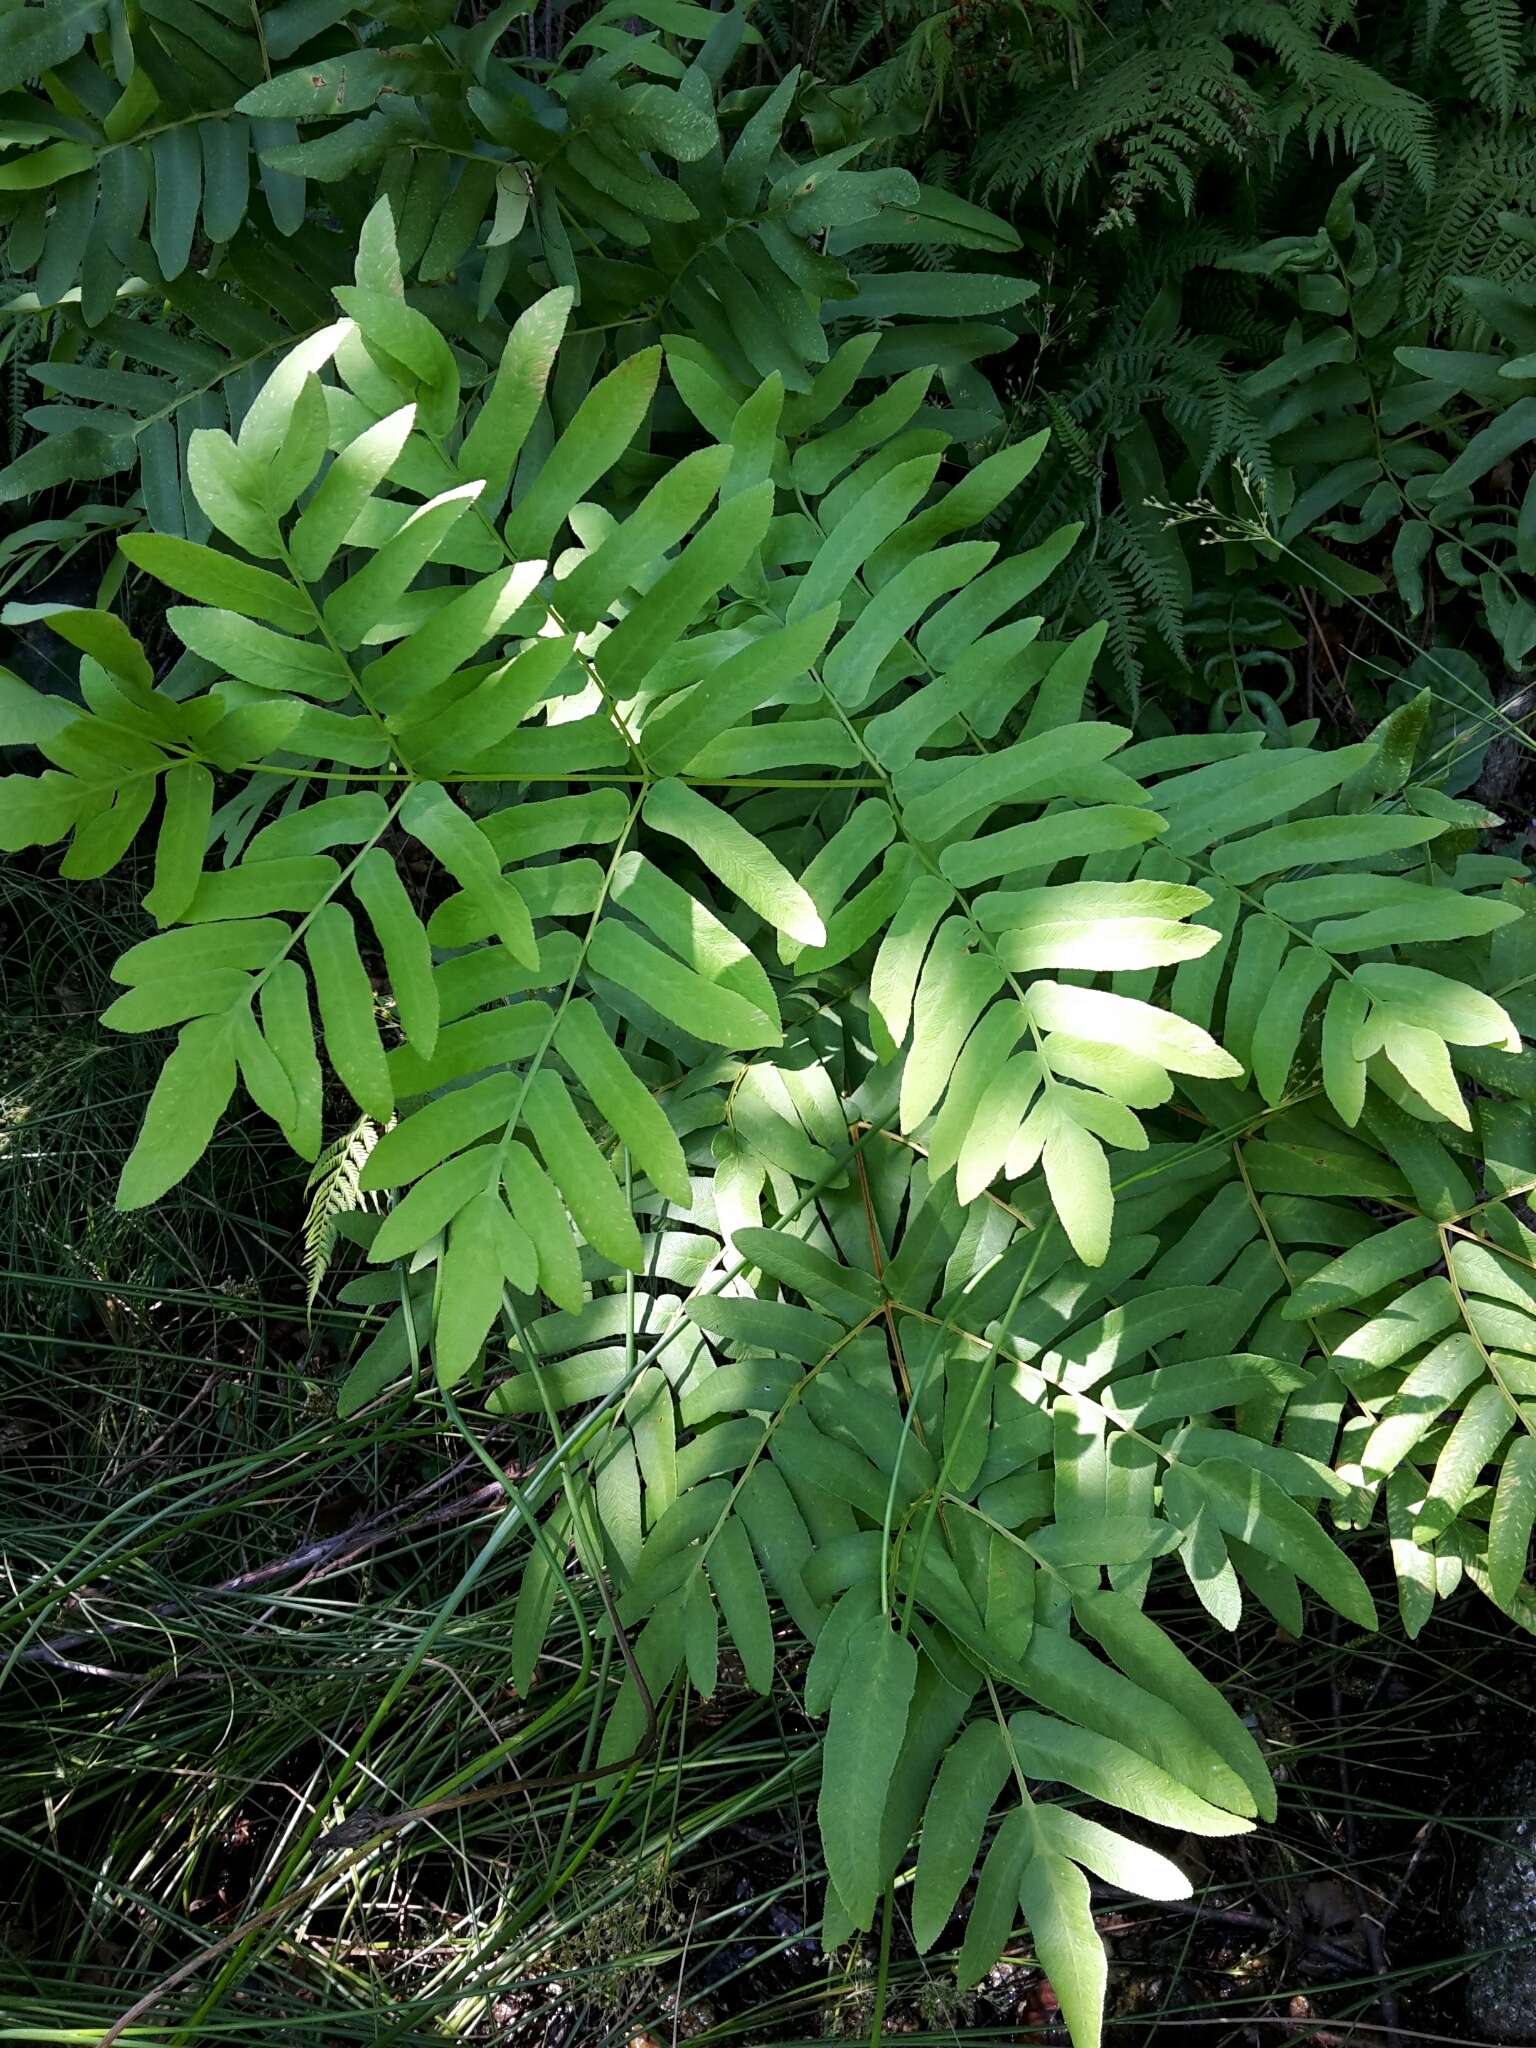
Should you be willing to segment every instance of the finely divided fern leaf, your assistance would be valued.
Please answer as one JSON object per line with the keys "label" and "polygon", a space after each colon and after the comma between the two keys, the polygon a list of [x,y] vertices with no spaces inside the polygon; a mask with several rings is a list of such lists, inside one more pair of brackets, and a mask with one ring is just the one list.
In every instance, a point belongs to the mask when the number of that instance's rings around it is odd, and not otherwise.
{"label": "finely divided fern leaf", "polygon": [[365,1114],[328,1144],[312,1169],[305,1186],[310,1200],[304,1226],[304,1266],[307,1280],[306,1307],[312,1310],[330,1267],[342,1218],[366,1212],[370,1204],[360,1185],[363,1170],[380,1133],[377,1125]]}

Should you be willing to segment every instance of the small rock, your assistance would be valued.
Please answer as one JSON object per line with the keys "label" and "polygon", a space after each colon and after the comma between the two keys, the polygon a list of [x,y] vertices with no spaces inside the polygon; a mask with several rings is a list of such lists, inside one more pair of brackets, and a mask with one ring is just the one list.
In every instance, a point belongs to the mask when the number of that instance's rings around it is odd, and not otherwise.
{"label": "small rock", "polygon": [[1490,1800],[1494,1838],[1483,1844],[1473,1885],[1462,1905],[1462,1923],[1470,1947],[1498,1951],[1474,1966],[1465,1986],[1469,2021],[1484,2038],[1505,2043],[1536,2043],[1536,1760],[1518,1763],[1497,1786]]}
{"label": "small rock", "polygon": [[1305,1886],[1302,1905],[1313,1924],[1326,1933],[1352,1928],[1359,1921],[1360,1911],[1358,1900],[1338,1878],[1317,1879]]}

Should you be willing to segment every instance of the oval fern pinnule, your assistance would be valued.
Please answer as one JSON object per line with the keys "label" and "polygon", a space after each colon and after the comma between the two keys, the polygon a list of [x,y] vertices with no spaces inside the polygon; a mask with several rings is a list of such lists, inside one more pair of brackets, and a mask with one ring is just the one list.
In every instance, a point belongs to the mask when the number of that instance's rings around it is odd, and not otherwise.
{"label": "oval fern pinnule", "polygon": [[913,1937],[919,1952],[925,1952],[940,1937],[975,1866],[988,1815],[1009,1777],[1011,1767],[1005,1737],[995,1721],[976,1721],[966,1728],[946,1753],[928,1801],[916,1871],[912,1905]]}
{"label": "oval fern pinnule", "polygon": [[[523,559],[546,557],[572,506],[619,460],[648,414],[659,374],[661,350],[654,347],[636,352],[607,374],[586,396],[562,436],[559,459],[547,462],[529,492],[516,506],[506,524],[504,538],[511,553]],[[551,305],[551,315],[559,319],[559,309]]]}
{"label": "oval fern pinnule", "polygon": [[1088,1880],[1070,1859],[1042,1846],[1031,1853],[1020,1876],[1019,1899],[1040,1962],[1048,1978],[1075,2048],[1096,2048],[1101,2037],[1108,1969],[1106,1954],[1095,1925]]}
{"label": "oval fern pinnule", "polygon": [[881,1890],[880,1831],[887,1787],[900,1752],[917,1675],[917,1653],[909,1639],[895,1634],[886,1616],[877,1614],[854,1631],[832,1701],[825,1740],[818,1817],[829,1877],[854,1926],[868,1928]]}
{"label": "oval fern pinnule", "polygon": [[1053,1717],[1023,1710],[1009,1717],[1008,1735],[1025,1775],[1034,1780],[1062,1782],[1107,1804],[1155,1822],[1205,1836],[1219,1837],[1251,1832],[1253,1821],[1212,1806],[1165,1771],[1113,1739]]}
{"label": "oval fern pinnule", "polygon": [[393,1090],[376,1018],[374,991],[358,950],[352,917],[343,906],[333,901],[322,904],[312,915],[305,937],[326,1044],[335,1071],[360,1109],[380,1123],[390,1121],[394,1112]]}
{"label": "oval fern pinnule", "polygon": [[776,929],[805,945],[822,945],[826,930],[811,898],[766,847],[731,816],[676,779],[656,783],[647,796],[643,814],[647,825],[687,845],[709,872]]}
{"label": "oval fern pinnule", "polygon": [[390,855],[376,845],[365,852],[352,869],[351,886],[368,917],[383,953],[401,1027],[408,1041],[423,1060],[430,1061],[436,1045],[440,1019],[440,1007],[430,942]]}
{"label": "oval fern pinnule", "polygon": [[423,1175],[389,1211],[369,1247],[370,1262],[387,1263],[412,1254],[444,1229],[472,1198],[484,1190],[499,1164],[494,1146],[478,1145],[452,1156]]}
{"label": "oval fern pinnule", "polygon": [[165,808],[156,848],[154,882],[143,903],[161,926],[174,925],[190,906],[198,886],[208,842],[213,809],[214,781],[207,767],[197,762],[184,762],[168,770],[164,779]]}
{"label": "oval fern pinnule", "polygon": [[686,1161],[676,1136],[653,1096],[644,1088],[605,1031],[594,1007],[587,1002],[567,1005],[555,1033],[555,1045],[584,1089],[660,1192],[684,1208],[691,1206],[692,1190]]}
{"label": "oval fern pinnule", "polygon": [[262,1027],[267,1041],[284,1069],[294,1096],[293,1123],[284,1126],[284,1135],[301,1158],[313,1162],[319,1155],[322,1134],[323,1074],[316,1049],[307,978],[301,965],[291,957],[280,959],[265,975],[258,998]]}
{"label": "oval fern pinnule", "polygon": [[1016,1807],[1005,1817],[998,1829],[981,1868],[956,1972],[959,1989],[967,1990],[978,1984],[1001,1956],[1012,1933],[1018,1915],[1021,1884],[1033,1851],[1034,1833],[1031,1814],[1026,1807]]}
{"label": "oval fern pinnule", "polygon": [[1250,1545],[1294,1573],[1357,1626],[1374,1631],[1379,1622],[1373,1598],[1356,1567],[1326,1535],[1314,1518],[1260,1473],[1232,1460],[1212,1460],[1190,1470],[1191,1482],[1208,1503],[1219,1527],[1228,1535]]}
{"label": "oval fern pinnule", "polygon": [[477,910],[482,911],[515,961],[534,970],[539,966],[539,950],[526,904],[511,880],[502,874],[499,861],[487,837],[458,807],[439,784],[419,781],[412,786],[399,809],[402,827],[427,846],[466,893]]}
{"label": "oval fern pinnule", "polygon": [[449,1225],[446,1250],[441,1265],[441,1299],[433,1334],[433,1353],[440,1383],[450,1386],[471,1370],[502,1309],[504,1287],[509,1283],[527,1292],[537,1283],[537,1261],[531,1243],[505,1209],[499,1188],[491,1187],[473,1196]]}
{"label": "oval fern pinnule", "polygon": [[1071,1116],[1058,1114],[1043,1145],[1042,1166],[1056,1211],[1077,1255],[1090,1265],[1102,1264],[1108,1253],[1113,1210],[1113,1197],[1107,1154],[1092,1133],[1081,1128]]}
{"label": "oval fern pinnule", "polygon": [[546,1169],[587,1241],[605,1257],[630,1270],[639,1272],[643,1264],[642,1246],[628,1204],[611,1167],[589,1133],[559,1075],[545,1067],[531,1077],[524,1096],[523,1111],[544,1160]]}
{"label": "oval fern pinnule", "polygon": [[248,1002],[232,1007],[228,1017],[228,1028],[240,1078],[254,1103],[282,1129],[292,1127],[297,1113],[296,1096],[285,1069],[264,1035]]}
{"label": "oval fern pinnule", "polygon": [[147,1207],[183,1179],[205,1152],[235,1087],[235,1057],[224,1018],[206,1018],[184,1025],[176,1046],[161,1069],[137,1140],[121,1171],[116,1206],[125,1211]]}
{"label": "oval fern pinnule", "polygon": [[[555,1187],[525,1144],[513,1139],[501,1147],[501,1170],[512,1214],[534,1246],[538,1264],[538,1284],[560,1308],[575,1312],[583,1300],[580,1258]],[[516,1099],[512,1083],[508,1098],[509,1109]]]}
{"label": "oval fern pinnule", "polygon": [[1511,1612],[1526,1575],[1533,1525],[1536,1521],[1536,1439],[1528,1435],[1519,1437],[1510,1448],[1498,1480],[1487,1540],[1487,1573],[1491,1597],[1507,1612]]}
{"label": "oval fern pinnule", "polygon": [[850,1587],[840,1595],[819,1632],[806,1674],[803,1698],[806,1714],[817,1716],[827,1713],[844,1668],[853,1636],[878,1611],[878,1585],[872,1577]]}
{"label": "oval fern pinnule", "polygon": [[1037,1802],[1033,1812],[1040,1837],[1072,1860],[1123,1891],[1151,1899],[1174,1900],[1191,1897],[1194,1885],[1174,1861],[1060,1804]]}
{"label": "oval fern pinnule", "polygon": [[759,1568],[743,1523],[729,1516],[715,1534],[705,1557],[705,1568],[726,1629],[741,1658],[745,1680],[752,1690],[765,1694],[771,1690],[774,1668],[774,1651],[772,1619]]}

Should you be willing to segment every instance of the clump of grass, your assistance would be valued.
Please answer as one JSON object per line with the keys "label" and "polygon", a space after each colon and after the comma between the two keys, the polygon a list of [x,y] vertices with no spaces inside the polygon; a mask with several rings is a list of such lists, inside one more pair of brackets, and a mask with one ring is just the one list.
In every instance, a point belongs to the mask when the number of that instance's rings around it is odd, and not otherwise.
{"label": "clump of grass", "polygon": [[[580,1767],[607,1692],[600,1665],[579,1686],[583,1589],[553,1636],[544,1682],[522,1701],[507,1679],[514,1545],[457,1598],[497,1521],[494,1510],[423,1524],[421,1514],[479,1486],[459,1441],[426,1406],[377,1412],[349,1428],[294,1412],[282,1372],[260,1372],[242,1430],[217,1454],[207,1413],[147,1408],[132,1430],[171,1433],[135,1488],[115,1496],[95,1477],[61,1494],[46,1522],[35,1498],[7,1515],[13,1594],[0,1624],[12,1653],[85,1633],[69,1660],[117,1672],[109,1679],[22,1654],[8,1676],[11,1768],[0,1791],[0,1837],[16,1852],[0,1998],[29,2027],[99,2033],[194,1956],[204,1964],[154,2006],[157,2037],[257,2041],[293,2024],[328,2041],[742,2042],[866,2039],[881,1969],[887,2032],[917,2041],[979,2041],[1050,2019],[1027,1949],[1013,1955],[973,2001],[955,2001],[945,1958],[913,1955],[898,1898],[892,1944],[825,1959],[813,1940],[820,1885],[809,1802],[815,1735],[786,1696],[725,1698],[707,1718],[663,1700],[654,1756],[615,1791],[530,1787],[402,1829],[346,1869],[344,1849],[295,1858],[304,1833],[369,1811],[385,1819],[453,1788]],[[1532,1722],[1505,1644],[1456,1608],[1415,1646],[1395,1636],[1289,1643],[1258,1627],[1236,1639],[1229,1676],[1274,1750],[1285,1790],[1280,1827],[1212,1853],[1188,1913],[1102,1899],[1112,1937],[1118,2036],[1130,2042],[1243,2041],[1303,2009],[1325,2029],[1378,2018],[1384,1993],[1421,2028],[1454,2011],[1458,1955],[1425,1943],[1468,1843],[1487,1826],[1470,1793],[1494,1728],[1518,1743]],[[399,1527],[243,1589],[205,1589],[362,1527],[392,1498]],[[1376,1972],[1360,1929],[1368,1912],[1385,1928],[1387,1972]],[[520,1446],[485,1421],[486,1443],[511,1464]],[[303,1369],[319,1372],[332,1340],[319,1335]],[[530,1740],[541,1706],[566,1692],[558,1711]],[[247,1922],[249,1940],[216,1948]]]}

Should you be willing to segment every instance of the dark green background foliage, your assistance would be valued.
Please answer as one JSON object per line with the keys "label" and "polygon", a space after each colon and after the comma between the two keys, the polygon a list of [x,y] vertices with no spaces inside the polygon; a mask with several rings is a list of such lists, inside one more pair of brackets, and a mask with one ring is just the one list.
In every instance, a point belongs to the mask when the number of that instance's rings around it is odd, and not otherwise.
{"label": "dark green background foliage", "polygon": [[[135,901],[101,1025],[151,1047],[143,1125],[116,1148],[118,1220],[179,1216],[230,1121],[302,1161],[307,1302],[367,1312],[362,1338],[322,1400],[337,1436],[425,1413],[489,1466],[518,1563],[508,1651],[536,1785],[583,1785],[598,1802],[643,1779],[671,1702],[793,1689],[820,1742],[821,1943],[834,1951],[907,1891],[915,1949],[955,1943],[962,1991],[984,1979],[1022,1920],[1078,2048],[1098,2042],[1108,1981],[1089,1879],[1164,1900],[1191,1888],[1141,1823],[1219,1839],[1275,1818],[1276,1788],[1252,1730],[1163,1619],[1178,1588],[1210,1627],[1377,1627],[1367,1554],[1386,1549],[1408,1635],[1466,1582],[1519,1628],[1536,1629],[1526,1558],[1536,1512],[1535,935],[1520,847],[1525,692],[1536,635],[1536,324],[1532,32],[1514,3],[896,7],[872,13],[713,12],[676,0],[569,15],[303,0],[241,12],[190,0],[0,10],[0,183],[14,527],[0,554],[16,670],[0,670],[0,838],[33,888],[47,846],[65,882]],[[304,1875],[317,1804],[257,1920],[341,1886],[405,1823],[363,1814],[331,1874]],[[602,1664],[541,1713],[540,1664],[567,1611],[593,1615]],[[588,1685],[587,1744],[550,1777],[536,1735]],[[480,1434],[513,1429],[515,1481]]]}

